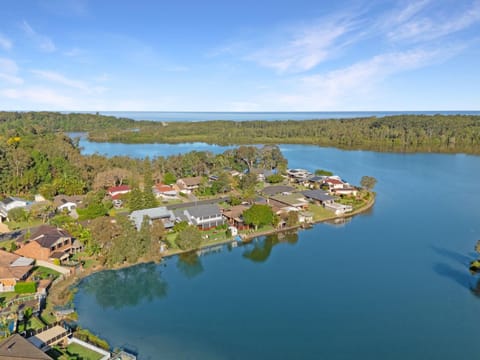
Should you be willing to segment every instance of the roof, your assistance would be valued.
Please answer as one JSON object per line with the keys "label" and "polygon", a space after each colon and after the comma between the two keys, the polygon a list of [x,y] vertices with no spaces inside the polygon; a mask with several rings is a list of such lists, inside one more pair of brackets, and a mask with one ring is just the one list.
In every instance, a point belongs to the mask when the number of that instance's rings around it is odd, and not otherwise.
{"label": "roof", "polygon": [[0,359],[19,360],[52,360],[52,358],[46,354],[36,347],[31,343],[18,334],[15,334],[0,342]]}
{"label": "roof", "polygon": [[173,213],[165,207],[155,207],[157,208],[152,208],[133,211],[130,215],[130,219],[134,222],[137,229],[140,229],[143,221],[144,216],[146,216],[151,220],[164,218],[165,219],[169,219],[173,217]]}
{"label": "roof", "polygon": [[13,202],[18,201],[22,202],[26,202],[26,200],[20,198],[14,197],[8,197],[1,201],[3,204],[7,205]]}
{"label": "roof", "polygon": [[[71,238],[71,235],[65,230],[48,225],[42,225],[37,228],[35,232],[33,232],[30,238],[30,241],[35,241],[41,246],[45,248],[49,248],[57,241],[61,238]],[[23,235],[16,241],[21,241],[25,240],[24,235]]]}
{"label": "roof", "polygon": [[275,201],[294,206],[301,206],[306,204],[306,201],[301,193],[295,193],[294,194],[282,195],[277,195],[270,198],[274,200],[276,200]]}
{"label": "roof", "polygon": [[206,204],[204,205],[197,205],[197,206],[185,209],[192,217],[201,217],[216,216],[220,214],[221,214],[220,207],[216,204]]}
{"label": "roof", "polygon": [[324,182],[332,184],[343,184],[345,183],[340,180],[335,178],[328,178],[324,180]]}
{"label": "roof", "polygon": [[232,219],[239,220],[245,210],[249,209],[249,206],[243,205],[235,205],[237,206],[232,206],[231,208],[224,211],[223,214],[225,216]]}
{"label": "roof", "polygon": [[275,186],[271,186],[265,187],[262,191],[265,195],[269,196],[273,196],[274,195],[289,192],[291,192],[296,189],[295,188],[290,186],[281,185],[277,185]]}
{"label": "roof", "polygon": [[307,190],[302,192],[303,195],[308,198],[319,201],[325,201],[334,200],[335,198],[329,195],[325,192],[320,190]]}
{"label": "roof", "polygon": [[110,193],[115,192],[126,191],[130,191],[131,189],[129,185],[119,185],[121,186],[116,186],[108,188],[107,192],[108,191]]}
{"label": "roof", "polygon": [[82,202],[84,200],[85,196],[81,195],[75,195],[71,196],[63,195],[58,195],[54,197],[53,202],[53,203],[56,208],[62,205],[70,202],[73,203],[78,204]]}
{"label": "roof", "polygon": [[21,256],[8,252],[4,250],[0,250],[0,266],[9,266],[21,257]]}
{"label": "roof", "polygon": [[18,280],[24,278],[26,274],[28,274],[31,270],[33,266],[17,266],[15,267],[0,267],[0,279],[10,279],[12,278]]}
{"label": "roof", "polygon": [[316,175],[311,177],[310,178],[309,176],[308,181],[313,182],[320,182],[326,179],[326,176],[320,176]]}
{"label": "roof", "polygon": [[175,191],[175,189],[170,185],[160,184],[156,184],[154,187],[157,192],[168,192]]}
{"label": "roof", "polygon": [[196,177],[192,177],[179,179],[181,181],[187,186],[195,186],[200,184],[202,180],[202,177],[200,176]]}

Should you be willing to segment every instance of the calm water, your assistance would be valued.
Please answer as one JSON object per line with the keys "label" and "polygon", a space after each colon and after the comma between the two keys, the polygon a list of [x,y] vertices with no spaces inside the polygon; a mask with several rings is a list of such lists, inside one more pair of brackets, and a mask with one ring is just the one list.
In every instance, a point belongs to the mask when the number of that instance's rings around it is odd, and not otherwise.
{"label": "calm water", "polygon": [[[378,200],[372,212],[354,218],[344,225],[320,224],[295,236],[260,238],[250,245],[234,248],[225,247],[219,252],[198,257],[170,258],[161,265],[142,265],[123,270],[98,273],[83,281],[75,298],[80,324],[105,338],[114,346],[126,345],[139,351],[141,359],[475,359],[480,352],[480,299],[470,290],[477,287],[477,279],[468,273],[467,266],[473,255],[473,247],[480,234],[479,191],[480,157],[464,155],[396,154],[341,150],[297,145],[283,145],[282,149],[292,167],[331,169],[353,183],[358,183],[363,174],[377,177]],[[98,144],[84,143],[86,152],[94,152]],[[150,145],[135,145],[148,150],[151,157],[153,151]]]}
{"label": "calm water", "polygon": [[[100,111],[99,113],[103,115],[127,118],[138,120],[165,121],[167,122],[182,121],[232,120],[235,121],[266,120],[272,121],[277,120],[297,120],[320,119],[332,119],[347,118],[368,117],[373,116],[380,117],[405,114],[420,114],[429,115],[442,114],[447,115],[449,114],[480,115],[480,111],[386,111],[334,112],[172,112],[154,111],[150,112],[146,111],[128,111],[124,112],[114,111]],[[97,113],[94,111],[84,113]]]}

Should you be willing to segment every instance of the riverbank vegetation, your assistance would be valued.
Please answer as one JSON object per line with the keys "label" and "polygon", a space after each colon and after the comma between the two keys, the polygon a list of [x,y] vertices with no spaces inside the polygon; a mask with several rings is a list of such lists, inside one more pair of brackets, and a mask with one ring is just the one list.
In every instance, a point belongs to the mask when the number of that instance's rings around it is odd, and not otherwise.
{"label": "riverbank vegetation", "polygon": [[47,112],[0,112],[0,130],[10,136],[15,135],[16,129],[31,129],[38,132],[88,132],[89,140],[102,142],[143,143],[168,143],[201,142],[224,145],[237,144],[277,144],[282,143],[309,144],[347,149],[356,149],[397,152],[442,152],[453,153],[458,152],[480,154],[480,116],[468,115],[400,115],[378,118],[374,117],[350,119],[288,121],[216,121],[194,122],[168,122],[138,121],[95,114],[66,114]]}

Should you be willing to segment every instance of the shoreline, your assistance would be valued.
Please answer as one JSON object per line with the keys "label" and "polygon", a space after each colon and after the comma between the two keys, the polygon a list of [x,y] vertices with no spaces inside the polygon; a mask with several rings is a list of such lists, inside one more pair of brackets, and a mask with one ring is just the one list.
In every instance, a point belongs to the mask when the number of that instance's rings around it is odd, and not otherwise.
{"label": "shoreline", "polygon": [[[52,301],[50,296],[50,303],[53,307],[65,305],[73,301],[75,295],[82,280],[94,274],[102,271],[117,270],[123,269],[143,264],[150,263],[160,264],[164,258],[168,258],[193,251],[197,251],[220,245],[225,245],[238,241],[232,238],[210,243],[204,244],[197,249],[193,250],[185,250],[177,249],[168,253],[160,258],[160,260],[140,260],[133,264],[123,264],[112,268],[108,268],[104,266],[94,268],[90,270],[84,270],[81,274],[65,279],[63,284],[59,283],[53,285],[48,294],[56,293],[65,295],[63,299],[55,299],[61,301]],[[258,237],[287,232],[290,231],[297,231],[303,229],[307,229],[318,224],[333,220],[351,218],[359,214],[366,212],[372,208],[376,201],[376,192],[371,192],[372,196],[366,204],[360,208],[348,214],[335,215],[306,224],[297,225],[292,227],[276,229],[248,234],[242,239],[241,243],[247,243]],[[102,335],[93,334],[103,340]],[[47,294],[47,304],[49,299]],[[86,330],[90,332],[90,329],[83,329]],[[78,312],[77,314],[77,322],[78,320]],[[305,225],[309,225],[307,228]]]}
{"label": "shoreline", "polygon": [[[102,266],[86,270],[79,274],[65,280],[74,279],[67,287],[77,286],[83,279],[98,272],[112,270],[118,270],[142,264],[153,262],[160,265],[161,260],[189,252],[201,250],[215,246],[229,244],[238,241],[233,238],[203,244],[197,249],[184,250],[178,249],[169,251],[158,260],[150,260],[142,259],[136,262],[137,263],[119,265],[111,268]],[[366,204],[360,208],[347,214],[335,215],[305,224],[296,225],[292,227],[256,232],[249,234],[245,234],[242,238],[242,242],[249,242],[258,237],[295,230],[308,229],[305,225],[315,226],[315,225],[333,220],[350,218],[370,210],[374,205],[376,201],[376,192],[371,192],[372,196]],[[61,305],[65,305],[65,301],[64,303],[54,303],[55,306]]]}

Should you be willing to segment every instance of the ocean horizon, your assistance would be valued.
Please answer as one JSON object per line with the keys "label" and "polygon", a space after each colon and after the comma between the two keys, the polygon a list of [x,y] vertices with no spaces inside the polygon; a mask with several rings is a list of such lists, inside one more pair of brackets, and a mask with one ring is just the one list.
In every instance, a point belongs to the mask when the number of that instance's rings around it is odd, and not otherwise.
{"label": "ocean horizon", "polygon": [[179,122],[219,120],[238,121],[250,121],[261,120],[268,121],[291,120],[335,119],[343,119],[373,117],[382,117],[400,115],[480,115],[480,111],[459,110],[441,111],[432,110],[430,111],[340,111],[294,112],[227,112],[177,111],[173,112],[167,111],[64,111],[61,113],[81,113],[94,114],[98,113],[107,116],[113,116],[119,118],[127,118],[135,120],[159,121],[168,122]]}

